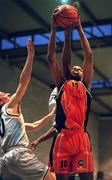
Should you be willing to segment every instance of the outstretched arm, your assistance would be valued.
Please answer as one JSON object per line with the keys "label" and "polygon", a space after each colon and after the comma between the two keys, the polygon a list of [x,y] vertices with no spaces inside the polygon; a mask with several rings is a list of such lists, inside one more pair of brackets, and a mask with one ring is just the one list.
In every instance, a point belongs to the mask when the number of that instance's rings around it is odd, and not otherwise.
{"label": "outstretched arm", "polygon": [[51,113],[50,113],[41,119],[37,121],[36,121],[33,123],[25,123],[26,132],[27,131],[28,131],[32,132],[38,130],[42,128],[51,120],[55,117],[55,112],[56,108],[54,108]]}
{"label": "outstretched arm", "polygon": [[12,109],[13,108],[16,106],[17,106],[17,112],[14,113],[18,113],[18,105],[20,102],[25,93],[29,83],[31,75],[32,70],[32,66],[34,57],[34,46],[31,40],[29,40],[27,44],[27,51],[28,53],[25,65],[24,66],[24,67],[20,76],[19,83],[18,87],[14,95],[12,96],[8,105],[8,108]]}
{"label": "outstretched arm", "polygon": [[62,74],[61,70],[57,61],[56,54],[56,28],[55,24],[53,20],[53,19],[52,17],[51,28],[51,32],[49,41],[48,46],[48,57],[49,65],[51,73],[52,76],[56,86],[59,87],[61,81],[62,75]]}
{"label": "outstretched arm", "polygon": [[32,149],[35,149],[39,143],[40,144],[42,142],[47,140],[54,136],[56,134],[56,130],[55,127],[52,126],[48,131],[38,138],[32,142],[31,142],[29,147]]}
{"label": "outstretched arm", "polygon": [[80,19],[79,20],[78,24],[77,26],[81,41],[82,47],[84,52],[84,56],[83,69],[83,75],[84,73],[83,81],[84,81],[86,85],[89,90],[91,89],[91,85],[93,73],[93,56],[91,48],[89,42],[86,37],[83,31],[83,30]]}
{"label": "outstretched arm", "polygon": [[69,78],[70,72],[71,58],[71,30],[72,26],[71,25],[67,27],[65,31],[65,35],[64,33],[65,37],[64,44],[62,54],[63,69],[63,72],[64,76],[67,80]]}

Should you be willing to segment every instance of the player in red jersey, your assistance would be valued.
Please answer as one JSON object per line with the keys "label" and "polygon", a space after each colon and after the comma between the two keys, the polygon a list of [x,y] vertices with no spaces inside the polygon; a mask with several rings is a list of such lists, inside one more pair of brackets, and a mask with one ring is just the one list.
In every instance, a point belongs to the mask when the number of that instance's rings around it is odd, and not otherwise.
{"label": "player in red jersey", "polygon": [[53,167],[56,174],[57,180],[68,180],[69,178],[68,173],[78,173],[81,180],[93,180],[93,165],[92,154],[90,146],[90,141],[86,129],[91,99],[90,88],[91,90],[91,84],[93,72],[93,60],[92,51],[90,47],[89,43],[83,31],[81,23],[80,18],[76,26],[81,40],[82,47],[84,54],[83,68],[76,66],[70,67],[71,63],[71,45],[70,41],[71,27],[67,27],[65,33],[65,38],[63,50],[62,54],[63,70],[59,67],[56,55],[56,51],[55,47],[56,43],[56,27],[54,22],[52,20],[51,30],[51,34],[48,46],[48,56],[49,64],[52,76],[55,82],[55,84],[58,88],[58,95],[56,99],[57,105],[56,120],[56,124],[55,126],[58,132],[58,135],[55,141],[53,149]]}

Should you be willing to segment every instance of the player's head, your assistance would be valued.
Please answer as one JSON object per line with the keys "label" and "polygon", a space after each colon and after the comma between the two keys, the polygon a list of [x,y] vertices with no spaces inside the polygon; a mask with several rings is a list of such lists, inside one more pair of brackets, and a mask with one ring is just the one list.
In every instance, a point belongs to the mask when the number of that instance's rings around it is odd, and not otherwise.
{"label": "player's head", "polygon": [[82,81],[83,79],[83,71],[82,67],[78,66],[73,66],[72,68],[71,66],[70,73],[70,79],[73,79],[77,81]]}
{"label": "player's head", "polygon": [[10,93],[8,93],[0,92],[0,106],[2,106],[7,103],[9,102],[11,96]]}

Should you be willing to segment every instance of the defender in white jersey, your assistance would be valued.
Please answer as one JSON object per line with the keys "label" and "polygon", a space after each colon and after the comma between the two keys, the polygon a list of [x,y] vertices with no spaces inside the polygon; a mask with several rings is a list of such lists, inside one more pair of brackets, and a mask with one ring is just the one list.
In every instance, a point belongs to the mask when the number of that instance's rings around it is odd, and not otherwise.
{"label": "defender in white jersey", "polygon": [[[39,161],[32,151],[28,148],[29,142],[26,132],[26,130],[32,131],[42,127],[51,119],[55,116],[53,111],[42,119],[33,123],[32,124],[28,123],[25,124],[21,110],[20,103],[29,83],[31,75],[32,67],[34,56],[34,48],[33,44],[31,40],[29,40],[28,43],[27,48],[28,54],[26,62],[21,74],[18,87],[16,91],[12,96],[8,93],[0,92],[0,106],[1,110],[0,127],[0,135],[1,145],[0,145],[4,153],[4,154],[0,159],[0,177],[2,173],[3,174],[2,168],[6,167],[7,168],[13,173],[19,176],[23,179],[30,180],[30,179],[35,180],[39,180],[43,179],[44,174],[46,173],[47,167]],[[48,172],[46,179],[50,180],[50,176]]]}

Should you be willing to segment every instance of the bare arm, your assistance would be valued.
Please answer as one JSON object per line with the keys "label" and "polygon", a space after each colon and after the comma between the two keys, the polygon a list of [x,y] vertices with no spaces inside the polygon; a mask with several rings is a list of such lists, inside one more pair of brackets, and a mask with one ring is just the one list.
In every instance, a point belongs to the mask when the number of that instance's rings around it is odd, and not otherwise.
{"label": "bare arm", "polygon": [[58,63],[57,61],[56,54],[56,27],[52,19],[51,30],[51,32],[49,41],[48,46],[48,57],[49,65],[51,73],[52,76],[56,86],[59,87],[60,82],[62,77],[62,73]]}
{"label": "bare arm", "polygon": [[71,32],[71,26],[70,26],[66,28],[65,35],[65,39],[63,49],[62,55],[63,69],[63,73],[65,78],[68,79],[70,74],[70,70],[71,60],[71,42],[70,38]]}
{"label": "bare arm", "polygon": [[14,95],[12,96],[10,101],[8,105],[8,108],[11,109],[15,108],[18,114],[18,105],[21,101],[21,100],[25,93],[29,83],[31,75],[32,70],[32,66],[34,57],[34,46],[31,40],[29,40],[27,44],[27,49],[28,53],[25,65],[24,66],[24,67],[20,76],[19,83],[18,87]]}
{"label": "bare arm", "polygon": [[79,23],[78,26],[77,26],[81,41],[82,47],[84,52],[84,56],[83,69],[84,77],[83,79],[86,85],[89,90],[91,89],[91,85],[93,73],[93,56],[91,48],[89,43],[83,31],[82,26],[80,21],[79,19]]}
{"label": "bare arm", "polygon": [[56,134],[56,130],[55,127],[52,126],[48,131],[38,138],[32,142],[31,142],[29,147],[32,149],[35,149],[39,143],[40,144],[42,142],[47,140],[54,136]]}
{"label": "bare arm", "polygon": [[25,125],[26,131],[30,131],[30,132],[38,130],[42,128],[51,120],[55,117],[55,109],[54,107],[53,111],[41,119],[37,121],[36,121],[33,123],[25,123]]}

